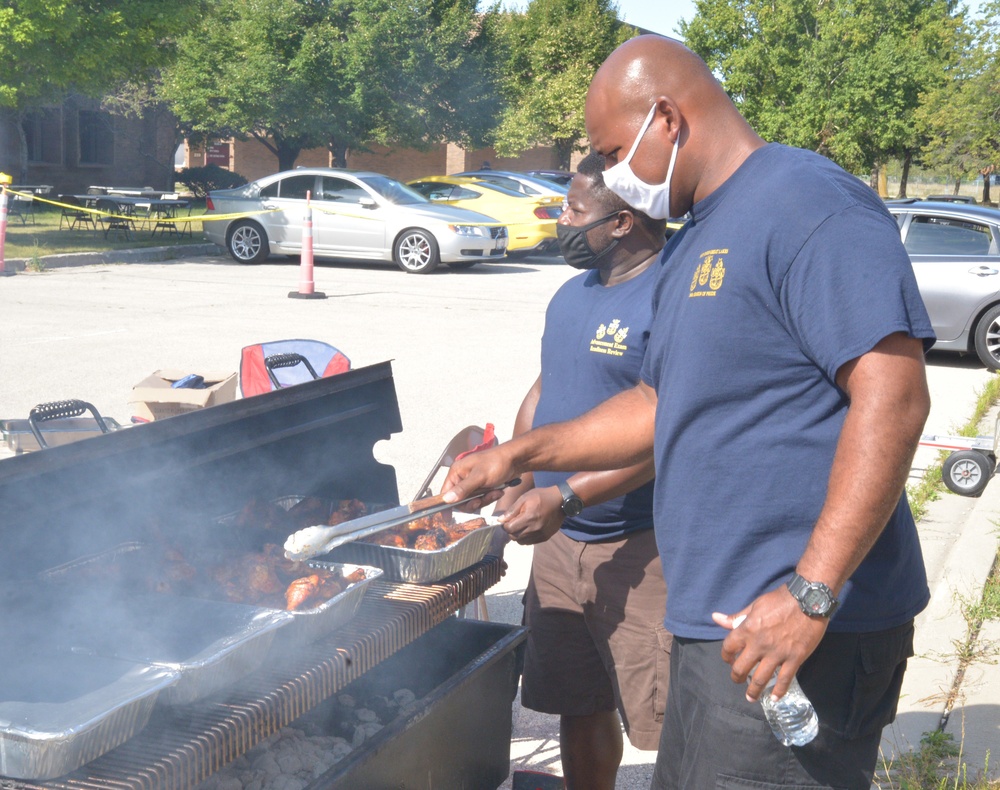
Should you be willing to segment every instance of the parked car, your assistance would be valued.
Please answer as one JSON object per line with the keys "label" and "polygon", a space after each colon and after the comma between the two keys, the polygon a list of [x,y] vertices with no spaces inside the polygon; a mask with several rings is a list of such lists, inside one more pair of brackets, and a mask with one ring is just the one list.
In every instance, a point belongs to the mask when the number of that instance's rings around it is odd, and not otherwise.
{"label": "parked car", "polygon": [[976,204],[976,200],[972,196],[949,194],[944,194],[940,195],[928,195],[923,200],[939,202],[951,202],[967,204]]}
{"label": "parked car", "polygon": [[[298,255],[301,251],[307,192],[312,193],[313,249],[316,257],[394,261],[404,272],[429,273],[442,262],[453,268],[467,268],[479,262],[503,258],[508,244],[507,229],[487,216],[456,207],[434,203],[402,183],[379,173],[328,168],[302,168],[270,175],[234,189],[209,192],[204,229],[207,239],[226,248],[240,263],[259,263],[272,254]],[[252,217],[212,220],[211,215],[241,214],[255,211]]]}
{"label": "parked car", "polygon": [[910,199],[888,202],[887,207],[899,223],[902,240],[909,255],[920,291],[937,337],[934,349],[976,354],[985,366],[992,370],[1000,370],[1000,210],[980,206]]}
{"label": "parked car", "polygon": [[470,176],[431,176],[408,182],[410,186],[435,203],[445,203],[493,217],[508,228],[508,257],[545,251],[558,246],[556,238],[556,222],[562,211],[562,198],[557,196],[531,196]]}
{"label": "parked car", "polygon": [[562,170],[543,170],[530,170],[526,171],[527,175],[545,180],[568,189],[571,182],[574,176],[574,173]]}
{"label": "parked car", "polygon": [[539,195],[565,197],[568,191],[568,187],[561,187],[549,181],[515,171],[495,170],[479,170],[453,174],[459,176],[470,176],[503,186],[530,196],[535,196]]}

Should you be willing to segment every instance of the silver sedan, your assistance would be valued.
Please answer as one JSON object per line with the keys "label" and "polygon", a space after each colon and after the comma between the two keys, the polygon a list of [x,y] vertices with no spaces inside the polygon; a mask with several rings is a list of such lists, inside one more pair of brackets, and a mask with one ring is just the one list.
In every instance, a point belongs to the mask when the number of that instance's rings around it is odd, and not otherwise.
{"label": "silver sedan", "polygon": [[[502,259],[507,251],[508,229],[490,217],[467,210],[433,203],[404,184],[377,173],[326,168],[303,168],[271,175],[234,189],[212,191],[208,196],[204,234],[210,241],[225,247],[240,263],[259,263],[271,254],[300,255],[308,192],[311,197],[314,254],[318,257],[391,261],[408,273],[428,273],[443,262],[453,268],[467,268],[481,261]],[[212,214],[220,215],[219,220],[211,220]]]}
{"label": "silver sedan", "polygon": [[897,218],[903,242],[911,261],[919,289],[937,337],[934,349],[975,354],[987,368],[1000,371],[1000,210],[958,203],[917,200],[889,201],[888,210]]}

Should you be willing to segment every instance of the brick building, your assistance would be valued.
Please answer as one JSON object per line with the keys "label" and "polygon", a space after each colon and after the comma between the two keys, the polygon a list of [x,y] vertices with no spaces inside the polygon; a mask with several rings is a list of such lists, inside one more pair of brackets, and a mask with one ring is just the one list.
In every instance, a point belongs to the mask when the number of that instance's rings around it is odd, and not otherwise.
{"label": "brick building", "polygon": [[141,118],[113,115],[101,109],[101,101],[71,95],[60,104],[41,108],[28,113],[20,119],[27,155],[26,168],[22,168],[19,152],[21,141],[16,120],[9,115],[0,125],[0,172],[12,173],[17,183],[53,185],[55,193],[82,193],[91,185],[107,185],[137,187],[147,186],[168,191],[174,188],[174,153],[177,146],[175,118],[165,108],[151,109]]}
{"label": "brick building", "polygon": [[[516,158],[500,158],[491,148],[467,150],[454,143],[436,145],[425,151],[413,149],[392,149],[373,145],[371,152],[350,152],[347,157],[347,164],[350,169],[375,171],[404,182],[421,176],[448,174],[477,169],[487,160],[493,169],[527,170],[532,169],[553,169],[557,167],[556,150],[546,147],[537,147]],[[277,158],[262,144],[255,140],[245,141],[230,140],[205,148],[185,147],[185,166],[194,167],[214,162],[251,180],[277,172]],[[302,152],[296,161],[296,166],[331,166],[331,154],[325,149],[312,149]],[[583,155],[574,155],[572,162],[574,166]]]}

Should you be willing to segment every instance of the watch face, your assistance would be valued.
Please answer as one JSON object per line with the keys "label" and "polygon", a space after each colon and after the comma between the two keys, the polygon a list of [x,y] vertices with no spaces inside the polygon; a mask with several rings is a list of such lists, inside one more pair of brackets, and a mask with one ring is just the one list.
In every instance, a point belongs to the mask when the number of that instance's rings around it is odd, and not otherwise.
{"label": "watch face", "polygon": [[802,597],[802,602],[807,609],[811,612],[818,615],[825,614],[830,607],[831,603],[829,595],[821,589],[814,587],[810,587],[804,593]]}
{"label": "watch face", "polygon": [[574,496],[563,501],[562,509],[565,515],[571,517],[578,515],[581,513],[584,508],[582,500]]}

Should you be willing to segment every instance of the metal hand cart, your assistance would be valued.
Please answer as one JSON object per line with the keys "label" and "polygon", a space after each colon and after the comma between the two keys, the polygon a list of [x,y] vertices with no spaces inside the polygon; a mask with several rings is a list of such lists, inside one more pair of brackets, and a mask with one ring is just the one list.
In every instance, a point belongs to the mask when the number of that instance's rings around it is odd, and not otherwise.
{"label": "metal hand cart", "polygon": [[964,496],[979,497],[996,471],[1000,426],[1000,415],[998,415],[992,436],[971,437],[927,434],[921,436],[919,445],[952,451],[942,465],[942,479],[947,488],[953,492]]}

